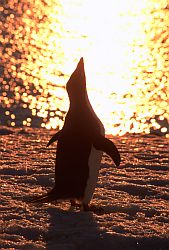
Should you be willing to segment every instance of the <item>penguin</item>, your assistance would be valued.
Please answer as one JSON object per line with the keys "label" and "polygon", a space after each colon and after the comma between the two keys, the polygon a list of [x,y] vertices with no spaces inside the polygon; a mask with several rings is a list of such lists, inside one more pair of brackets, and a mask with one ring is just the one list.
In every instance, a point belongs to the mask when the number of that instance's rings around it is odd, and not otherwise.
{"label": "penguin", "polygon": [[34,199],[33,202],[50,202],[56,200],[68,200],[71,202],[71,206],[79,205],[84,212],[90,210],[89,204],[92,198],[97,183],[103,152],[107,153],[113,160],[116,166],[120,165],[121,158],[118,150],[114,143],[105,137],[105,130],[103,125],[91,106],[88,96],[86,86],[86,80],[83,56],[79,62],[76,68],[70,77],[66,85],[66,88],[70,102],[69,109],[65,118],[63,128],[55,134],[53,136],[48,143],[47,147],[51,145],[53,142],[57,141],[57,148],[55,164],[55,185],[53,189],[46,194]]}

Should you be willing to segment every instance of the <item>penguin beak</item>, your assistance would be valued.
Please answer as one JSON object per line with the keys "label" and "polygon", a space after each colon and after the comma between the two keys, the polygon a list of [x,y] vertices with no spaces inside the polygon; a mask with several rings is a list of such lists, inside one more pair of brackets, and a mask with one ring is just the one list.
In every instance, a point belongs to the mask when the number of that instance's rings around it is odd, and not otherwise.
{"label": "penguin beak", "polygon": [[79,61],[75,71],[76,72],[80,73],[81,76],[85,75],[84,65],[84,61],[82,56],[81,59]]}
{"label": "penguin beak", "polygon": [[68,94],[72,94],[71,93],[74,95],[78,94],[79,95],[80,93],[84,93],[86,89],[86,79],[84,65],[84,61],[82,56],[78,63],[76,68],[70,77],[66,85],[66,87]]}
{"label": "penguin beak", "polygon": [[77,68],[79,67],[82,68],[83,67],[84,69],[84,61],[83,57],[81,57],[78,63]]}

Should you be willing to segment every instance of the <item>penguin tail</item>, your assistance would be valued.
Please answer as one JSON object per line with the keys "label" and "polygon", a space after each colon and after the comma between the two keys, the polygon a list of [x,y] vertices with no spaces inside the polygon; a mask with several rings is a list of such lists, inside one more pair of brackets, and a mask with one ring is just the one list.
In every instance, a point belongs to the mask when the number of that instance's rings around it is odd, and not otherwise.
{"label": "penguin tail", "polygon": [[57,200],[56,194],[54,189],[51,190],[51,191],[43,195],[35,197],[28,202],[32,203],[46,203],[51,202]]}

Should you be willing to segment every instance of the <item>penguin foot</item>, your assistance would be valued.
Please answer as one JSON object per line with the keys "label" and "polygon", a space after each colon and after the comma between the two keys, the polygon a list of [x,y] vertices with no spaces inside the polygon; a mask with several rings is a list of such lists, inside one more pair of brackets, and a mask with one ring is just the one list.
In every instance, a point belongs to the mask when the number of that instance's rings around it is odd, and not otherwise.
{"label": "penguin foot", "polygon": [[81,204],[77,202],[76,201],[76,200],[71,199],[70,201],[71,205],[69,209],[71,211],[72,211],[76,208],[80,208],[81,206]]}
{"label": "penguin foot", "polygon": [[75,207],[79,205],[74,201],[76,200],[70,200],[71,206],[71,207]]}
{"label": "penguin foot", "polygon": [[80,210],[86,212],[88,211],[89,213],[89,211],[97,214],[104,214],[105,212],[103,208],[93,205],[89,206],[88,204],[83,204],[82,203],[81,208]]}
{"label": "penguin foot", "polygon": [[70,210],[72,210],[74,208],[80,208],[80,211],[90,211],[90,208],[88,204],[80,203],[76,202],[76,200],[71,199],[70,202],[71,203]]}

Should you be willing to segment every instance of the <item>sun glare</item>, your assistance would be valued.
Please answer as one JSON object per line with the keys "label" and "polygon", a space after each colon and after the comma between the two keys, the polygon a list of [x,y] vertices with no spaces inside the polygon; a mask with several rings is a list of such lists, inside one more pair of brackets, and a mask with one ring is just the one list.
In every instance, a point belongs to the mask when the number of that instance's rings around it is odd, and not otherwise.
{"label": "sun glare", "polygon": [[[0,33],[1,42],[5,49],[1,54],[6,68],[2,77],[3,88],[1,100],[5,109],[5,114],[9,119],[9,125],[15,126],[17,122],[18,104],[23,111],[22,115],[26,114],[22,121],[22,125],[27,126],[37,125],[37,120],[39,116],[39,123],[42,127],[51,128],[62,128],[65,114],[68,108],[68,98],[64,87],[70,75],[74,69],[80,57],[84,56],[87,80],[87,85],[90,101],[96,112],[105,125],[106,133],[111,134],[139,133],[157,131],[163,134],[168,134],[169,109],[168,111],[169,75],[168,71],[169,65],[168,61],[169,47],[169,13],[168,0],[120,0],[116,1],[108,0],[101,1],[91,0],[70,0],[31,1],[27,3],[21,3],[16,0],[17,6],[12,0],[8,0],[8,10],[2,8],[1,11],[7,13],[11,8],[17,12],[9,13],[3,24],[6,30]],[[15,98],[11,98],[11,90]],[[4,32],[11,35],[3,36]],[[14,112],[14,107],[17,107],[17,112]]]}
{"label": "sun glare", "polygon": [[[85,58],[88,88],[91,102],[98,114],[106,125],[106,132],[112,134],[123,134],[127,132],[150,132],[150,128],[152,124],[147,124],[146,121],[155,115],[163,114],[167,103],[167,97],[165,90],[163,94],[164,100],[164,105],[158,105],[161,100],[150,101],[149,98],[152,92],[156,94],[159,88],[167,88],[165,73],[167,73],[165,68],[166,62],[164,60],[160,41],[157,41],[157,45],[153,44],[153,37],[157,36],[160,31],[156,28],[156,19],[166,19],[165,23],[161,22],[162,30],[167,33],[168,31],[165,25],[169,17],[165,17],[163,9],[167,6],[167,1],[141,1],[137,0],[117,1],[79,1],[77,6],[69,5],[67,0],[63,5],[65,13],[65,27],[72,31],[76,31],[76,39],[78,44],[83,44],[79,48],[79,56],[81,55],[83,47],[83,54]],[[64,51],[68,48],[67,54],[68,58],[72,57],[74,52],[69,45],[69,40],[66,40]],[[154,86],[150,83],[154,80],[150,79],[149,74],[156,80],[159,86]],[[154,19],[152,12],[158,10]],[[86,41],[87,45],[84,50],[83,45]],[[160,82],[164,78],[165,84]],[[155,55],[153,46],[156,46]],[[161,67],[155,64],[158,63]]]}

